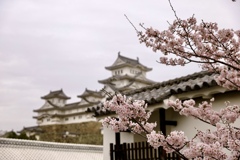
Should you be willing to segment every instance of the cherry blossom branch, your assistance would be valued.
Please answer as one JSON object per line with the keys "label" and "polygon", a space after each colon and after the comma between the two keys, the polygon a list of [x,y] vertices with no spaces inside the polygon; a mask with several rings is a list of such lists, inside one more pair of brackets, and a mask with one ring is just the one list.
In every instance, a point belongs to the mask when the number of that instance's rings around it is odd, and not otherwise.
{"label": "cherry blossom branch", "polygon": [[141,123],[134,118],[131,119],[131,120],[139,125],[147,135],[148,134],[151,133],[145,129]]}
{"label": "cherry blossom branch", "polygon": [[[147,105],[144,101],[136,100],[119,95],[115,95],[112,100],[105,102],[104,107],[108,110],[116,112],[118,118],[106,118],[103,124],[111,128],[115,131],[123,131],[130,129],[133,133],[142,135],[145,132],[149,144],[155,148],[162,147],[167,153],[174,152],[180,155],[183,159],[219,159],[217,160],[230,159],[232,160],[240,158],[240,127],[232,125],[240,118],[240,106],[227,104],[219,111],[214,111],[212,105],[213,99],[208,102],[204,101],[195,107],[195,101],[191,99],[183,102],[179,100],[173,101],[169,101],[169,106],[182,115],[191,116],[207,124],[211,125],[216,129],[213,131],[209,130],[205,131],[198,131],[193,139],[188,140],[183,131],[173,131],[167,136],[155,131],[156,123],[147,123],[151,113],[146,111]],[[216,73],[215,81],[221,86],[231,90],[240,89],[240,31],[235,31],[231,29],[218,29],[217,23],[208,23],[203,21],[197,25],[197,20],[193,16],[186,20],[181,20],[177,15],[170,0],[168,0],[176,19],[171,25],[169,22],[169,29],[164,31],[158,31],[157,29],[147,28],[140,24],[145,32],[139,31],[128,18],[125,14],[125,16],[137,33],[140,43],[145,43],[146,46],[152,48],[153,52],[161,51],[165,57],[161,57],[159,62],[168,65],[184,65],[190,63],[199,63],[203,70],[207,70]],[[166,56],[174,54],[177,58],[169,58]],[[225,149],[229,150],[231,154],[227,156]]]}
{"label": "cherry blossom branch", "polygon": [[240,72],[240,31],[235,31],[231,29],[218,29],[217,23],[209,23],[202,21],[199,25],[193,16],[186,20],[182,20],[178,17],[176,12],[170,0],[168,1],[176,19],[171,25],[169,22],[169,29],[161,32],[156,29],[151,28],[147,28],[140,24],[140,26],[144,29],[145,33],[141,31],[137,31],[136,27],[135,28],[138,34],[139,39],[140,43],[145,43],[146,46],[152,48],[153,52],[160,51],[166,56],[166,55],[172,54],[178,57],[173,59],[174,58],[161,57],[159,62],[168,65],[180,65],[182,66],[191,62],[195,63],[199,63],[204,70],[214,71],[220,75],[216,77],[217,83],[222,86],[231,89],[240,89],[240,77],[238,74],[236,77],[237,72]]}
{"label": "cherry blossom branch", "polygon": [[124,14],[125,17],[131,25],[135,30],[138,34],[139,31],[137,29],[127,16],[128,15]]}

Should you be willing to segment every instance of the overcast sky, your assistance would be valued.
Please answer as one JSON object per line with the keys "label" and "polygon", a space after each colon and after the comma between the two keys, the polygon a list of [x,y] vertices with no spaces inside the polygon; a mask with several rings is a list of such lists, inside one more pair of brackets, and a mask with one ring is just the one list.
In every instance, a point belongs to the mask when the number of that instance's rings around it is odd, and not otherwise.
{"label": "overcast sky", "polygon": [[[196,66],[190,66],[183,68],[168,67],[157,63],[160,53],[154,53],[142,44],[139,44],[135,31],[124,16],[125,13],[138,28],[138,24],[144,22],[146,27],[151,26],[163,30],[168,28],[167,20],[171,22],[174,18],[173,14],[167,0],[147,0],[143,1],[135,0],[123,0],[119,1],[107,0],[28,0],[0,0],[0,130],[21,130],[23,126],[27,127],[36,125],[36,121],[31,117],[37,114],[32,111],[41,107],[44,102],[40,97],[54,90],[63,89],[66,94],[72,98],[70,102],[78,101],[76,96],[82,94],[85,88],[93,90],[100,90],[103,86],[97,81],[109,77],[111,73],[103,68],[112,64],[117,57],[117,53],[120,51],[122,55],[135,59],[139,57],[141,63],[154,69],[146,76],[155,81],[162,81],[192,73],[201,70]],[[221,28],[227,28],[240,29],[240,1],[234,2],[230,0],[171,0],[180,18],[187,18],[193,15],[199,20],[217,22]]]}

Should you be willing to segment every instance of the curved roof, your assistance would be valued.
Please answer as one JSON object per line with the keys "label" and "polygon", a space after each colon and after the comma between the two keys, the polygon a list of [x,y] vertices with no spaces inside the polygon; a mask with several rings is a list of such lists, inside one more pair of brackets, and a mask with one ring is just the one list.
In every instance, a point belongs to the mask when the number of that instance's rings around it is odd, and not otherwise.
{"label": "curved roof", "polygon": [[143,65],[140,63],[138,57],[137,60],[122,56],[122,54],[121,56],[119,51],[117,59],[115,61],[111,66],[105,67],[107,70],[113,70],[118,69],[123,67],[128,66],[139,68],[141,68],[141,70],[146,71],[150,71],[153,69],[148,67],[144,65]]}
{"label": "curved roof", "polygon": [[106,79],[102,80],[100,80],[97,82],[104,84],[112,84],[112,81],[125,80],[123,79],[133,80],[139,82],[145,83],[146,84],[151,85],[155,83],[157,83],[153,81],[144,77],[142,78],[137,77],[139,76],[133,76],[135,77],[131,76],[130,76],[127,74],[124,75],[115,75]]}
{"label": "curved roof", "polygon": [[54,110],[65,110],[77,108],[83,108],[88,107],[92,105],[92,103],[83,104],[79,104],[79,102],[70,103],[65,105],[66,106],[59,106],[55,104],[50,101],[46,101],[53,107],[49,108],[42,108],[34,110],[32,111],[37,112],[47,111]]}
{"label": "curved roof", "polygon": [[[153,85],[137,89],[125,92],[122,93],[127,96],[131,96],[133,99],[144,100],[149,104],[153,104],[161,102],[165,99],[175,94],[177,94],[185,92],[197,90],[199,89],[217,86],[217,84],[214,78],[216,74],[211,72],[201,71],[203,72],[198,72],[190,75],[184,76],[170,80],[154,84]],[[102,109],[102,105],[99,105],[94,108],[89,108],[88,111],[90,112],[94,112],[96,117],[97,116],[101,116],[106,115],[111,113],[113,113]]]}
{"label": "curved roof", "polygon": [[90,90],[86,88],[84,92],[83,93],[83,94],[76,96],[80,98],[91,97],[103,98],[103,94],[102,96],[101,93],[97,91]]}
{"label": "curved roof", "polygon": [[218,86],[214,78],[216,74],[208,72],[202,71],[203,72],[198,72],[193,74],[170,80],[159,83],[154,84],[154,85],[138,89],[125,93],[125,95],[134,97],[132,98],[135,99],[139,99],[144,100],[149,104],[153,104],[161,101],[171,96],[172,95],[181,93],[200,89],[214,86]]}
{"label": "curved roof", "polygon": [[70,99],[70,97],[69,97],[64,93],[62,89],[60,90],[54,91],[50,91],[50,93],[40,98],[48,100],[47,99],[55,98],[66,99]]}

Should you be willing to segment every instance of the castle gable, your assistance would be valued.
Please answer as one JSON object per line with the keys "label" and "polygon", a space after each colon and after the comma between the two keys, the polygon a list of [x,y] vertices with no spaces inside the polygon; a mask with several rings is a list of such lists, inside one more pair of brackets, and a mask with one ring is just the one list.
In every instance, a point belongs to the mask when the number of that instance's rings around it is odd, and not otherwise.
{"label": "castle gable", "polygon": [[70,97],[69,97],[64,93],[62,89],[60,90],[54,91],[50,91],[50,93],[40,98],[47,100],[48,99],[56,98],[63,99],[70,99]]}
{"label": "castle gable", "polygon": [[107,70],[111,70],[111,71],[122,68],[127,66],[133,68],[138,68],[145,72],[153,70],[151,69],[153,68],[149,68],[145,66],[140,63],[138,57],[135,61],[135,59],[133,59],[126,57],[123,56],[118,53],[118,56],[114,63],[111,66],[105,67]]}

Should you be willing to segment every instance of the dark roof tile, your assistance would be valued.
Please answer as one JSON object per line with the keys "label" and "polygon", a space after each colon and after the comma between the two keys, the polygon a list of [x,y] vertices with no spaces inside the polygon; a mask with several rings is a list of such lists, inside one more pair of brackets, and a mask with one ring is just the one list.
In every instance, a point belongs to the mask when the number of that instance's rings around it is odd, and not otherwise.
{"label": "dark roof tile", "polygon": [[[175,94],[196,90],[211,86],[216,86],[217,84],[214,78],[216,74],[211,72],[201,71],[203,72],[198,72],[190,75],[184,76],[170,80],[154,84],[153,85],[130,91],[125,92],[123,93],[124,95],[133,97],[133,99],[144,100],[148,103],[152,104],[160,102],[174,94]],[[101,111],[95,111],[99,113],[94,116],[99,116],[104,115],[109,113]]]}
{"label": "dark roof tile", "polygon": [[50,93],[40,98],[48,100],[47,99],[55,98],[66,99],[70,99],[70,97],[66,96],[67,95],[63,92],[62,88],[61,90],[54,91],[50,91]]}
{"label": "dark roof tile", "polygon": [[86,88],[84,92],[83,93],[83,94],[76,96],[80,98],[92,96],[94,97],[103,98],[103,94],[102,96],[101,92],[97,91],[90,90]]}
{"label": "dark roof tile", "polygon": [[[139,67],[143,69],[145,71],[151,71],[152,69],[153,68],[149,68],[145,66],[140,63],[138,57],[137,60],[122,56],[122,54],[121,56],[119,51],[118,56],[116,60],[111,66],[105,67],[106,69],[111,70],[116,69],[122,67],[124,67],[126,65],[137,67]],[[117,61],[120,60],[124,62],[125,63],[118,64]]]}

